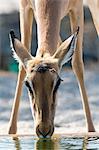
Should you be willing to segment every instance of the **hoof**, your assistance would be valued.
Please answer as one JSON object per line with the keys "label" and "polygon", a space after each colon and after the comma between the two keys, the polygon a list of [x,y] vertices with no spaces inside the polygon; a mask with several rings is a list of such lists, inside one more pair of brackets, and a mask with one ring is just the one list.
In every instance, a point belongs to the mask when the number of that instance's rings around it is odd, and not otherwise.
{"label": "hoof", "polygon": [[95,132],[95,129],[93,125],[92,127],[90,127],[88,128],[88,132]]}
{"label": "hoof", "polygon": [[10,126],[8,130],[8,134],[16,134],[17,130],[17,127],[13,126]]}

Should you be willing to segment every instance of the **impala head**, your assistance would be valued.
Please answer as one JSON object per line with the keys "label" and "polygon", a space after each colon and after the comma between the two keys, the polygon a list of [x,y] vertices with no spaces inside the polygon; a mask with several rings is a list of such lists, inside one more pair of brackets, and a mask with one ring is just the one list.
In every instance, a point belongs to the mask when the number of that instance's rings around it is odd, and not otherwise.
{"label": "impala head", "polygon": [[36,130],[37,135],[40,137],[51,137],[52,133],[53,135],[54,127],[54,118],[55,114],[56,98],[56,94],[60,84],[62,80],[61,79],[59,73],[60,75],[60,72],[62,65],[70,60],[74,52],[76,44],[78,31],[62,43],[53,56],[50,56],[50,54],[44,55],[43,56],[43,57],[36,55],[38,56],[34,57],[29,53],[28,52],[26,48],[15,36],[13,31],[11,31],[10,34],[11,47],[14,53],[14,57],[19,61],[21,62],[23,66],[26,71],[26,74],[25,83],[27,87],[29,92],[29,96],[32,103],[32,107],[34,110],[34,119]]}

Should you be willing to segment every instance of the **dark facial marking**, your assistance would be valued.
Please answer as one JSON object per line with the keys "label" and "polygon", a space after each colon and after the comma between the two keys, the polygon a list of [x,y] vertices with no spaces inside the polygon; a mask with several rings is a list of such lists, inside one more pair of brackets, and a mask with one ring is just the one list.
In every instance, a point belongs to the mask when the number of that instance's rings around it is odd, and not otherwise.
{"label": "dark facial marking", "polygon": [[52,68],[48,65],[46,64],[40,64],[36,66],[35,66],[33,70],[31,71],[35,70],[34,71],[41,73],[44,73],[50,69]]}
{"label": "dark facial marking", "polygon": [[25,81],[25,84],[29,91],[31,95],[33,95],[33,91],[28,81]]}

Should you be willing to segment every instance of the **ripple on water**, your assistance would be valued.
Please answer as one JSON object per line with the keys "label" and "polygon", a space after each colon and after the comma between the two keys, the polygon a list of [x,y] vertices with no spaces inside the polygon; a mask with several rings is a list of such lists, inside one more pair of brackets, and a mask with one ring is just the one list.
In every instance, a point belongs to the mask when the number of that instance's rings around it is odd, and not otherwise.
{"label": "ripple on water", "polygon": [[5,149],[10,150],[67,150],[65,149],[72,150],[88,150],[86,149],[94,150],[98,150],[99,148],[99,137],[88,138],[86,137],[82,138],[74,137],[76,138],[70,137],[68,138],[64,136],[63,137],[61,136],[55,137],[51,139],[42,139],[38,140],[38,138],[34,136],[20,136],[22,137],[14,138],[14,139],[11,137],[0,137],[0,150],[7,150]]}

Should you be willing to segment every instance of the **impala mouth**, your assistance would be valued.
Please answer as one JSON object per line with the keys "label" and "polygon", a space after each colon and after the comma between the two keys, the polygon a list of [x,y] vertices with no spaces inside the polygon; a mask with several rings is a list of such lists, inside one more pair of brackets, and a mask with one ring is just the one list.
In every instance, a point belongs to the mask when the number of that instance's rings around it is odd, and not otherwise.
{"label": "impala mouth", "polygon": [[45,138],[50,134],[51,130],[51,129],[45,134],[46,133],[42,132],[38,129],[38,130],[41,136],[42,134],[43,138]]}
{"label": "impala mouth", "polygon": [[48,132],[41,131],[39,128],[39,124],[37,128],[36,127],[36,132],[39,138],[50,138],[52,135],[54,131],[54,126],[53,129],[50,125],[50,130],[49,128]]}

